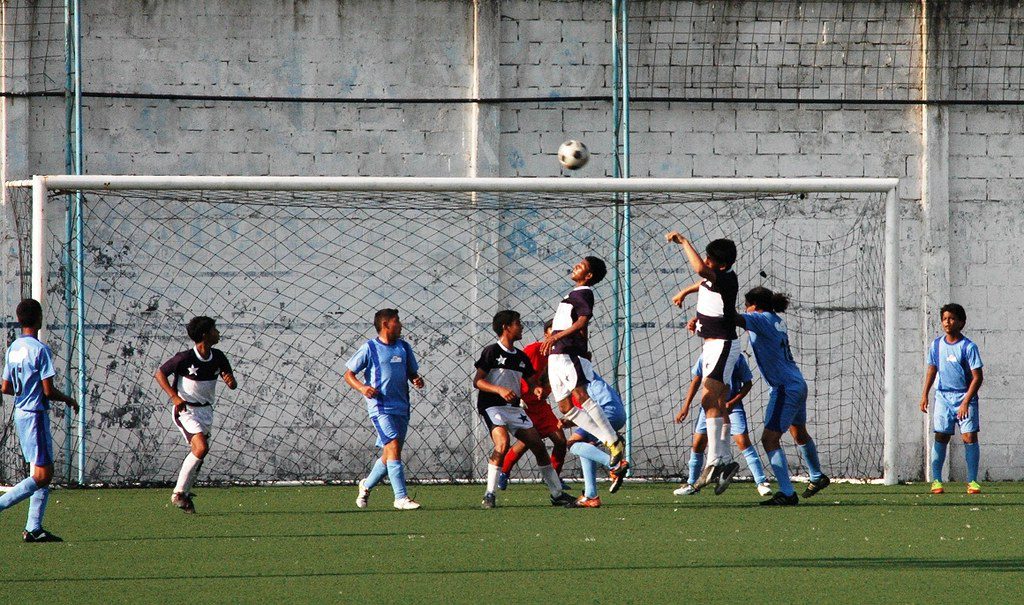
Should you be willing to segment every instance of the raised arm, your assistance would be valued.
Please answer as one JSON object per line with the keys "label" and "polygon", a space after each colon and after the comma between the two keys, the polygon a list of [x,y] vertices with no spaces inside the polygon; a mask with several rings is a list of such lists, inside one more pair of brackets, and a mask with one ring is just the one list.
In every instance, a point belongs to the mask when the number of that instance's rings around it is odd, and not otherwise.
{"label": "raised arm", "polygon": [[698,291],[700,287],[700,282],[695,282],[695,283],[679,291],[672,299],[673,304],[678,307],[682,307],[684,301],[686,297]]}
{"label": "raised arm", "polygon": [[689,240],[679,232],[673,231],[668,233],[665,237],[668,242],[679,244],[682,248],[684,253],[694,272],[703,278],[708,279],[713,279],[715,274],[713,270],[705,264],[700,255]]}

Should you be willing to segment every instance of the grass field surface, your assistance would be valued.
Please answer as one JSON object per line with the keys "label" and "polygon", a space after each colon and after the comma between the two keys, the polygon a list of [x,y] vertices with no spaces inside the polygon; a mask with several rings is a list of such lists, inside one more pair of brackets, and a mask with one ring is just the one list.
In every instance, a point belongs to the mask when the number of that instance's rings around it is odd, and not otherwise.
{"label": "grass field surface", "polygon": [[1024,484],[1014,483],[983,484],[984,494],[967,496],[961,483],[948,483],[945,495],[930,495],[926,486],[836,485],[792,508],[761,508],[752,484],[735,484],[725,495],[672,496],[672,484],[629,483],[614,497],[602,492],[603,508],[569,510],[550,507],[546,490],[540,485],[513,485],[499,496],[497,510],[481,510],[481,486],[411,486],[410,495],[423,504],[421,511],[393,511],[389,486],[374,489],[368,509],[355,508],[356,487],[199,488],[196,515],[186,515],[169,505],[169,489],[123,489],[55,490],[51,495],[45,526],[67,540],[60,544],[25,544],[20,541],[28,502],[0,514],[0,583],[4,602],[59,603],[159,602],[164,603],[278,602],[643,603],[721,602],[738,603],[923,603],[946,602],[1004,603],[1024,601]]}

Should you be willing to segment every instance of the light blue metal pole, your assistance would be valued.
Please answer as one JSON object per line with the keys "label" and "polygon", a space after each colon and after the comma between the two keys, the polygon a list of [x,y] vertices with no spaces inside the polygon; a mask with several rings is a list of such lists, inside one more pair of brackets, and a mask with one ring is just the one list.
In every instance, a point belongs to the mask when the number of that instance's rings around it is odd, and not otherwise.
{"label": "light blue metal pole", "polygon": [[[75,195],[76,236],[76,259],[77,311],[78,379],[78,398],[79,403],[78,424],[79,441],[78,458],[78,483],[84,486],[86,479],[86,417],[87,375],[85,329],[84,241],[83,195],[79,190]],[[74,0],[74,18],[75,68],[74,72],[75,163],[76,174],[83,175],[83,134],[81,72],[81,29],[80,0]]]}
{"label": "light blue metal pole", "polygon": [[[62,247],[62,255],[65,314],[65,366],[64,389],[66,393],[72,393],[74,384],[72,374],[75,338],[72,329],[72,292],[71,253],[74,219],[74,199],[70,194],[65,201],[65,236]],[[74,143],[72,136],[74,115],[73,44],[72,10],[70,0],[65,1],[65,126],[66,130],[65,153],[65,170],[69,173],[74,172],[75,164],[73,155]],[[73,427],[72,414],[65,413],[65,436],[64,447],[66,480],[70,483],[73,469]]]}
{"label": "light blue metal pole", "polygon": [[[626,414],[626,450],[628,458],[632,456],[633,402],[632,308],[632,271],[630,196],[627,192],[623,200],[624,296],[625,317],[624,342],[625,372],[625,383],[624,394]],[[630,178],[630,123],[628,41],[628,0],[621,0],[621,41],[620,45],[622,73],[621,82],[622,107],[623,177]]]}

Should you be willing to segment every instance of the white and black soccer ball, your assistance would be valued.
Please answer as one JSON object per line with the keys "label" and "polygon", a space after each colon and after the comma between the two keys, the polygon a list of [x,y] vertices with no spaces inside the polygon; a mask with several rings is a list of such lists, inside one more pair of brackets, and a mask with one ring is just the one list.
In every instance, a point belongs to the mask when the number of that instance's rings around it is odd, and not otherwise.
{"label": "white and black soccer ball", "polygon": [[563,167],[569,170],[576,170],[583,167],[587,162],[589,158],[589,152],[585,144],[577,140],[569,140],[561,144],[558,151],[558,157],[559,161]]}

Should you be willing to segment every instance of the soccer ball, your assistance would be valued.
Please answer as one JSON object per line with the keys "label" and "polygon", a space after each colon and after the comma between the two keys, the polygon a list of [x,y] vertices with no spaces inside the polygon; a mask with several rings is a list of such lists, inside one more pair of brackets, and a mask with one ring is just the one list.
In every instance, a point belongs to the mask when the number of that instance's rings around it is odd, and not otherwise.
{"label": "soccer ball", "polygon": [[589,152],[587,148],[581,141],[574,140],[570,140],[561,144],[558,151],[558,157],[559,161],[563,167],[569,170],[575,170],[583,167],[587,162],[589,158]]}

